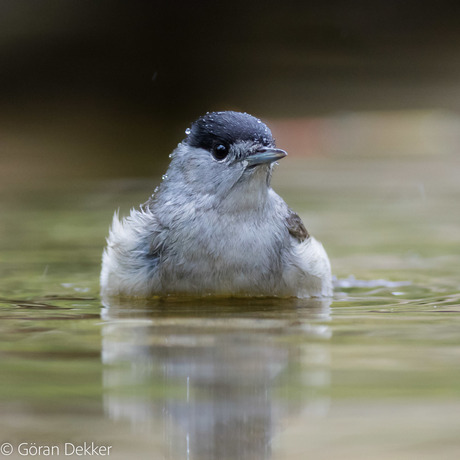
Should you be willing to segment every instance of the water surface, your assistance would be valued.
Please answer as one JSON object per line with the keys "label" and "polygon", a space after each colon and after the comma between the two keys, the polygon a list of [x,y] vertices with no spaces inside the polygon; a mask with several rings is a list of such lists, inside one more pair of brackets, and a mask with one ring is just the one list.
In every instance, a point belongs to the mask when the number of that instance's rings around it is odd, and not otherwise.
{"label": "water surface", "polygon": [[2,189],[0,208],[1,289],[0,294],[0,442],[10,442],[15,449],[11,458],[23,458],[15,450],[21,441],[43,445],[91,442],[113,446],[110,458],[220,459],[393,458],[456,459],[460,450],[460,317],[459,242],[460,159],[446,155],[421,157],[284,160],[274,176],[274,186],[303,219],[309,231],[325,243],[338,281],[334,298],[325,301],[288,299],[174,299],[143,301],[101,301],[97,292],[101,252],[113,210],[119,207],[122,214],[147,198],[157,183],[156,179],[36,184]]}

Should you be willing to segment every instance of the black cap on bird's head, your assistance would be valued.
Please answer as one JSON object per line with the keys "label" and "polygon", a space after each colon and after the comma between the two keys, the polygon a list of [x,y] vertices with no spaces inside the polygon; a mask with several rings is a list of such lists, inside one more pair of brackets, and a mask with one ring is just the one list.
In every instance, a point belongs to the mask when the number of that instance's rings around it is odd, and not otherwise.
{"label": "black cap on bird's head", "polygon": [[216,160],[221,160],[225,159],[231,146],[241,143],[250,143],[257,148],[248,153],[246,158],[251,166],[270,163],[286,156],[286,152],[276,148],[274,139],[270,130],[262,121],[246,113],[230,111],[222,111],[209,113],[201,117],[193,123],[191,127],[186,132],[188,137],[183,141],[191,147],[204,149],[210,151]]}
{"label": "black cap on bird's head", "polygon": [[212,149],[215,143],[223,143],[230,145],[240,141],[250,141],[259,143],[266,147],[274,147],[274,141],[270,129],[260,120],[246,113],[230,111],[208,113],[201,117],[192,124],[191,128],[187,131],[188,135],[185,142],[193,147],[203,148],[207,150]]}

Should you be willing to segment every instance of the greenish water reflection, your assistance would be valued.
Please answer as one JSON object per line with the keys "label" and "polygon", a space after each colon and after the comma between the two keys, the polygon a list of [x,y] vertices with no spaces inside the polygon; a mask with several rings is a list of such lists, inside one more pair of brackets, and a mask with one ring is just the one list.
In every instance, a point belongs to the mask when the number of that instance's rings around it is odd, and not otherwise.
{"label": "greenish water reflection", "polygon": [[364,159],[312,159],[304,163],[284,163],[275,176],[275,187],[301,215],[310,231],[325,243],[339,282],[333,302],[268,299],[177,299],[125,302],[99,300],[98,285],[101,252],[113,210],[120,206],[122,213],[146,199],[156,181],[114,181],[65,184],[31,184],[29,189],[2,189],[0,232],[1,265],[0,316],[0,442],[45,444],[90,441],[113,446],[111,458],[269,459],[330,458],[456,458],[460,447],[460,283],[458,275],[460,244],[458,201],[460,194],[459,161],[454,157],[380,160]]}

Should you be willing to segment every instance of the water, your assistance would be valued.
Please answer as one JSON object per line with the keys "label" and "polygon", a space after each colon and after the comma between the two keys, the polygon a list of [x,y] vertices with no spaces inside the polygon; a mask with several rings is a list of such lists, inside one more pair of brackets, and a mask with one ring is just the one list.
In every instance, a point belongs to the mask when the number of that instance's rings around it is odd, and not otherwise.
{"label": "water", "polygon": [[458,202],[460,196],[459,159],[448,155],[378,159],[348,157],[282,161],[274,177],[274,186],[302,217],[309,231],[322,240],[329,253],[337,280],[335,297],[329,301],[262,299],[173,299],[102,304],[97,292],[101,252],[114,209],[126,214],[131,206],[144,202],[160,180],[28,184],[27,189],[11,185],[1,191],[0,392],[0,443],[10,442],[15,452],[8,458],[25,458],[16,451],[20,443],[58,447],[63,459],[65,444],[111,446],[110,458],[221,459],[301,459],[308,458],[393,459],[456,459],[460,450],[460,296],[459,263],[460,242]]}

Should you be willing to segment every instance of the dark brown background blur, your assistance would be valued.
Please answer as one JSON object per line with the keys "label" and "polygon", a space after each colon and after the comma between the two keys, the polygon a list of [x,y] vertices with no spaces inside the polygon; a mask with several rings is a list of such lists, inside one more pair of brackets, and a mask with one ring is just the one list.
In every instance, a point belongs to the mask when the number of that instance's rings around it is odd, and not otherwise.
{"label": "dark brown background blur", "polygon": [[338,113],[389,110],[440,110],[457,112],[460,108],[460,3],[456,1],[387,0],[317,1],[188,1],[2,0],[0,5],[0,180],[4,183],[19,183],[33,179],[57,180],[64,177],[127,176],[152,174],[167,163],[167,155],[182,138],[184,129],[197,117],[207,111],[229,109],[246,111],[262,118],[275,120],[323,117]]}

